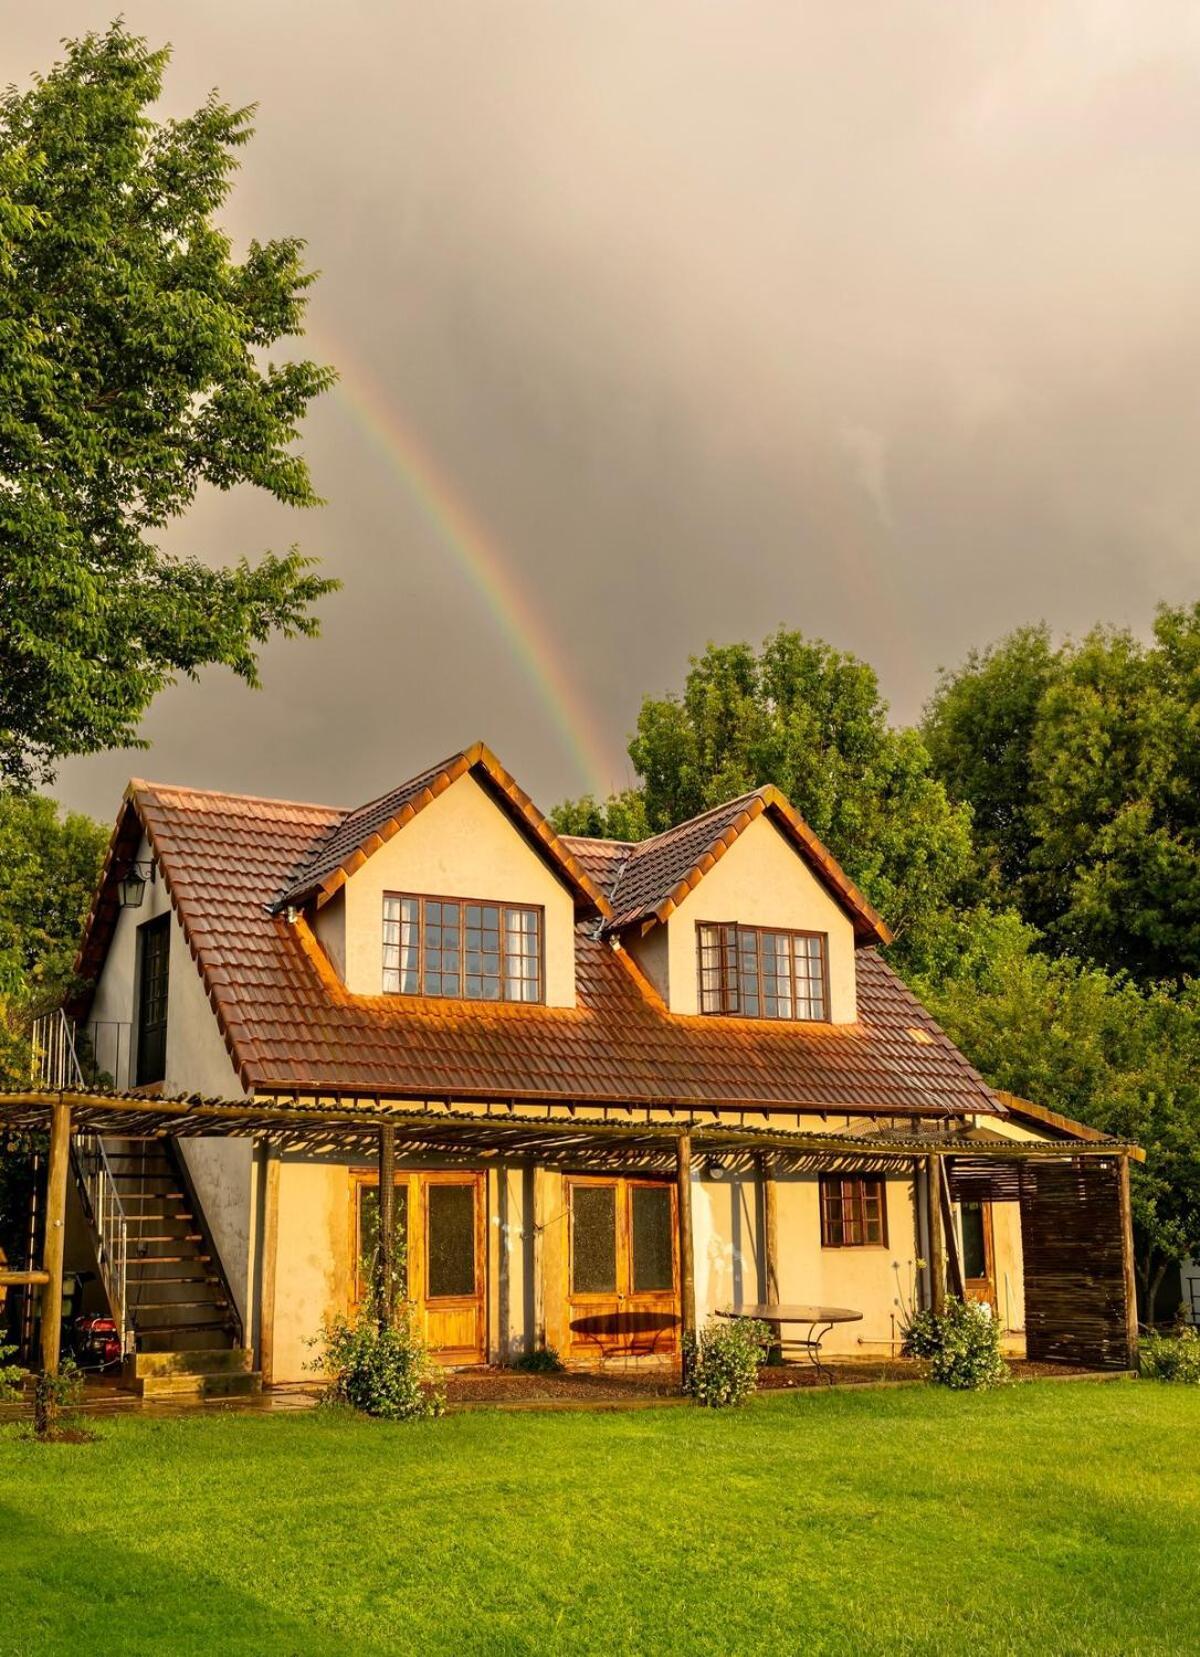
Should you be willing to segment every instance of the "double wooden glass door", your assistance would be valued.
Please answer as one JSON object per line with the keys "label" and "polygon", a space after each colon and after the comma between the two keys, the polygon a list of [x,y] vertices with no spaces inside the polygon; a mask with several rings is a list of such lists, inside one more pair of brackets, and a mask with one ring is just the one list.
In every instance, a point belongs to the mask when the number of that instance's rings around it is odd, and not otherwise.
{"label": "double wooden glass door", "polygon": [[644,1355],[674,1356],[679,1350],[680,1306],[675,1187],[672,1183],[644,1179],[579,1176],[565,1181],[569,1224],[568,1299],[571,1360]]}
{"label": "double wooden glass door", "polygon": [[[419,1170],[396,1173],[396,1237],[404,1252],[403,1293],[417,1308],[425,1341],[435,1357],[450,1364],[483,1363],[486,1349],[485,1252],[485,1174],[473,1172]],[[360,1306],[368,1291],[378,1245],[378,1179],[375,1173],[357,1172],[352,1177],[353,1303]]]}

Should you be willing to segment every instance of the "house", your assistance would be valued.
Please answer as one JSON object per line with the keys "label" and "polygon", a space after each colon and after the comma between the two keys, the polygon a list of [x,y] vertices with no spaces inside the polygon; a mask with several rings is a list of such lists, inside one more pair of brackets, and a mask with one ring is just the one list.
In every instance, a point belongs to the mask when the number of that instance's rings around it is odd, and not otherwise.
{"label": "house", "polygon": [[559,836],[490,751],[479,743],[351,811],[134,781],[126,793],[79,957],[86,988],[50,1049],[49,1092],[0,1103],[11,1121],[42,1122],[56,1104],[74,1149],[66,1250],[95,1257],[135,1375],[153,1370],[156,1351],[202,1374],[215,1347],[271,1382],[302,1380],[321,1319],[360,1305],[376,1248],[396,1247],[431,1349],[448,1365],[504,1361],[546,1343],[573,1366],[677,1360],[682,1333],[719,1309],[765,1301],[843,1307],[862,1315],[830,1331],[826,1352],[873,1358],[896,1352],[907,1307],[940,1303],[949,1288],[990,1302],[1011,1350],[1126,1367],[1135,1339],[1128,1226],[1128,1148],[988,1087],[886,962],[889,929],[781,793],[765,786],[640,844]]}

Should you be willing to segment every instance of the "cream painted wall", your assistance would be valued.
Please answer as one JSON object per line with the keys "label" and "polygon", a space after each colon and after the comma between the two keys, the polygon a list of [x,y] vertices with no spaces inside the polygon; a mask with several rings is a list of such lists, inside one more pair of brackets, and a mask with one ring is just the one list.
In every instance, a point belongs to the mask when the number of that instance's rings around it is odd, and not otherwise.
{"label": "cream painted wall", "polygon": [[757,1302],[764,1289],[760,1277],[760,1241],[762,1233],[762,1204],[757,1182],[751,1177],[732,1177],[719,1180],[692,1178],[693,1250],[697,1316],[701,1323],[718,1309],[732,1304]]}
{"label": "cream painted wall", "polygon": [[635,955],[675,1014],[698,1014],[698,922],[731,922],[827,933],[832,1023],[856,1022],[855,945],[852,923],[767,816],[756,817],[666,922],[667,950],[634,944]]}
{"label": "cream painted wall", "polygon": [[[246,1096],[231,1060],[180,922],[173,916],[168,971],[168,1012],[165,1093],[236,1099]],[[251,1264],[251,1146],[248,1140],[213,1138],[178,1141],[207,1218],[239,1312],[247,1318]],[[99,979],[90,1018],[98,1026],[120,1026],[121,1062],[113,1077],[118,1087],[132,1086],[136,1075],[135,1037],[137,1017],[138,930],[145,923],[172,910],[161,875],[147,888],[141,908],[119,910],[113,939]],[[117,1050],[111,1031],[98,1027],[96,1038],[101,1063],[108,1045]],[[150,846],[143,838],[137,858],[150,859]]]}
{"label": "cream painted wall", "polygon": [[815,1176],[780,1174],[777,1178],[777,1196],[780,1302],[846,1307],[864,1312],[863,1321],[836,1327],[825,1339],[823,1352],[864,1357],[888,1355],[899,1340],[903,1301],[912,1305],[918,1276],[915,1197],[912,1179],[898,1176],[885,1179],[888,1245],[831,1249],[822,1247],[818,1180]]}
{"label": "cream painted wall", "polygon": [[[382,987],[382,907],[384,892],[483,899],[543,906],[546,1004],[574,1007],[574,897],[472,776],[466,773],[424,809],[347,880],[344,887],[344,935],[345,983],[352,994],[379,995]],[[333,960],[337,958],[336,936],[325,945]]]}

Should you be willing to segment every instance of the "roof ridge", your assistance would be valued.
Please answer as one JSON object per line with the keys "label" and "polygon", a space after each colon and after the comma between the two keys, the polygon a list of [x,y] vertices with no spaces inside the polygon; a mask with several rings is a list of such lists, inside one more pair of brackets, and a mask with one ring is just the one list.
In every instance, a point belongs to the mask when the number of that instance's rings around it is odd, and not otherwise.
{"label": "roof ridge", "polygon": [[239,800],[255,803],[340,813],[347,815],[355,809],[318,801],[304,801],[222,789],[208,788],[131,777],[126,788],[127,795],[133,791],[166,792],[177,794],[200,795],[218,799]]}
{"label": "roof ridge", "polygon": [[768,785],[761,785],[739,795],[730,797],[641,841],[631,842],[635,852],[650,848],[668,836],[702,825],[705,819],[727,811],[754,798],[763,798]]}
{"label": "roof ridge", "polygon": [[456,750],[442,761],[422,768],[408,777],[399,781],[384,789],[377,795],[346,810],[346,817],[353,817],[378,805],[391,795],[412,786],[419,778],[444,771],[461,759],[465,759],[471,751],[471,747]]}

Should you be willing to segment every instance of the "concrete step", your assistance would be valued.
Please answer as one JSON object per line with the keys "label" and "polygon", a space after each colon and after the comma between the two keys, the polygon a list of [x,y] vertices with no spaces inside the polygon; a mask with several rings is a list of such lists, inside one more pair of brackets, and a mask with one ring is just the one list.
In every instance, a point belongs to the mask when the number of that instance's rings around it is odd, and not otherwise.
{"label": "concrete step", "polygon": [[142,1398],[190,1400],[204,1398],[251,1396],[262,1392],[262,1379],[259,1371],[231,1374],[143,1376],[123,1384]]}
{"label": "concrete step", "polygon": [[252,1373],[253,1356],[248,1348],[210,1348],[191,1351],[159,1352],[141,1352],[129,1355],[124,1361],[123,1374],[126,1380],[172,1377],[206,1377]]}

